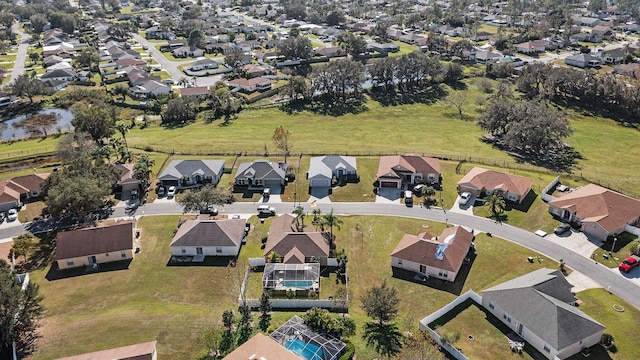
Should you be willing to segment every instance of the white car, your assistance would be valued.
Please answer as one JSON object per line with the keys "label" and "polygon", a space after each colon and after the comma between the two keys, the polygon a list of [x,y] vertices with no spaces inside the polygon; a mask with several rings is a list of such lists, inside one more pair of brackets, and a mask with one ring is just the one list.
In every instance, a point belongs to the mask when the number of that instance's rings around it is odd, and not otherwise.
{"label": "white car", "polygon": [[460,194],[460,198],[457,202],[461,205],[466,205],[471,197],[471,194],[468,192],[464,192]]}
{"label": "white car", "polygon": [[167,198],[171,198],[175,196],[176,192],[176,187],[174,186],[170,186],[167,192]]}
{"label": "white car", "polygon": [[14,221],[17,219],[18,215],[18,211],[15,209],[9,209],[7,213],[7,220],[10,221]]}

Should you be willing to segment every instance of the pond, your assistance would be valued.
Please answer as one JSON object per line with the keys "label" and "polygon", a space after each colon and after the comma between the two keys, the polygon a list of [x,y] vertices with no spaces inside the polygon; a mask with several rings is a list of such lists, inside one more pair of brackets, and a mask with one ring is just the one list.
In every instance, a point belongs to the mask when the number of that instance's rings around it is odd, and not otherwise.
{"label": "pond", "polygon": [[[0,122],[0,141],[15,140],[37,136],[54,132],[63,132],[74,129],[70,122],[73,120],[73,114],[70,110],[54,108],[37,111],[36,113],[22,115]],[[36,119],[36,114],[41,116]]]}

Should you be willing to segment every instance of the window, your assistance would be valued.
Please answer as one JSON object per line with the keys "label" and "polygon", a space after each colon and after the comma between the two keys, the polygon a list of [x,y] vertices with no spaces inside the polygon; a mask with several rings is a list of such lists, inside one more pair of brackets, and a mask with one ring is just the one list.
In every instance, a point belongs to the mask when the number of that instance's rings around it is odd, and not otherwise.
{"label": "window", "polygon": [[448,278],[448,271],[440,269],[439,272],[439,276],[443,278]]}
{"label": "window", "polygon": [[66,260],[67,264],[68,265],[73,265],[74,263],[73,259],[68,259]]}
{"label": "window", "polygon": [[244,185],[246,184],[246,180],[244,179],[238,179],[237,182],[238,185]]}
{"label": "window", "polygon": [[545,352],[550,353],[550,346],[545,343],[543,347],[543,348]]}
{"label": "window", "polygon": [[261,179],[256,179],[255,181],[255,185],[258,186],[262,186],[263,184],[263,180]]}
{"label": "window", "polygon": [[121,258],[126,258],[127,256],[126,251],[122,250],[121,253]]}
{"label": "window", "polygon": [[184,254],[186,254],[186,248],[182,247],[181,249],[181,253]]}
{"label": "window", "polygon": [[515,194],[509,193],[507,197],[507,199],[511,201],[515,201],[517,198],[517,196]]}
{"label": "window", "polygon": [[222,252],[222,247],[216,247],[216,252],[217,254],[221,254]]}
{"label": "window", "polygon": [[397,264],[400,266],[402,266],[402,259],[398,259]]}
{"label": "window", "polygon": [[420,273],[421,273],[425,274],[426,272],[426,266],[424,265],[420,265],[420,269],[419,267]]}
{"label": "window", "polygon": [[493,301],[492,300],[489,304],[489,306],[491,309],[495,309],[495,305]]}
{"label": "window", "polygon": [[199,255],[203,255],[203,248],[201,247],[196,247],[196,254]]}
{"label": "window", "polygon": [[511,318],[510,314],[509,314],[505,312],[503,315],[503,317],[506,321],[510,323],[511,322]]}

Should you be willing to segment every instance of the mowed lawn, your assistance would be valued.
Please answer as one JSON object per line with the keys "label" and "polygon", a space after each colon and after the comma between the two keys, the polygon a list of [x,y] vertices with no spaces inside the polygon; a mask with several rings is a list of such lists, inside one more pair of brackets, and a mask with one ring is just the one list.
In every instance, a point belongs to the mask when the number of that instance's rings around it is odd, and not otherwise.
{"label": "mowed lawn", "polygon": [[[141,219],[138,224],[142,230],[141,251],[126,270],[91,274],[51,281],[44,278],[48,270],[33,272],[33,280],[40,284],[47,312],[43,324],[41,341],[34,359],[48,359],[157,339],[159,353],[163,358],[186,359],[196,358],[205,352],[198,338],[204,329],[220,325],[221,313],[227,309],[236,309],[238,293],[248,257],[261,256],[260,241],[267,234],[270,220],[261,225],[256,217],[251,218],[252,228],[247,243],[242,249],[237,267],[166,266],[170,255],[169,245],[180,216],[155,216]],[[526,258],[534,252],[504,240],[479,234],[476,240],[478,253],[468,274],[446,291],[436,289],[392,277],[389,255],[405,232],[415,234],[424,231],[423,225],[429,225],[429,232],[438,235],[445,225],[405,218],[345,216],[340,230],[334,229],[338,247],[347,249],[349,260],[349,290],[352,301],[350,313],[358,323],[358,334],[351,338],[356,347],[359,358],[373,358],[377,355],[361,339],[361,330],[367,318],[360,306],[360,297],[369,288],[386,280],[397,289],[401,300],[398,323],[403,331],[417,331],[418,320],[452,300],[457,294],[470,289],[478,291],[544,266],[555,268],[558,264],[542,256],[542,262],[528,263]],[[274,316],[273,327],[281,324],[293,314],[277,312]]]}

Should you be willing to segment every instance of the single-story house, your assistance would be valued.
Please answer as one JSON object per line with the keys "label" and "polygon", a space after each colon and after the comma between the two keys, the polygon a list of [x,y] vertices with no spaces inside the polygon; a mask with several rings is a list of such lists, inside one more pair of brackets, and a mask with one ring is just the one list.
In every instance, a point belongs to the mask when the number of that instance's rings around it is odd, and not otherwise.
{"label": "single-story house", "polygon": [[58,63],[65,61],[65,59],[57,55],[52,55],[45,57],[43,60],[43,67],[47,68]]}
{"label": "single-story house", "polygon": [[640,221],[640,200],[638,200],[594,184],[589,184],[549,202],[549,212],[564,222],[580,224],[583,232],[605,241],[608,236],[618,234],[624,231],[627,225],[637,226]]}
{"label": "single-story house", "polygon": [[580,54],[576,55],[570,56],[564,59],[565,64],[582,68],[589,67],[593,67],[597,66],[601,64],[601,60],[598,58],[588,54]]}
{"label": "single-story house", "polygon": [[532,54],[545,52],[547,44],[547,41],[543,40],[537,40],[535,41],[529,41],[515,45],[516,51],[520,53],[528,54]]}
{"label": "single-story house", "polygon": [[55,258],[59,269],[64,269],[87,266],[94,266],[98,264],[124,260],[129,260],[134,258],[133,246],[135,223],[132,221],[123,221],[108,225],[61,232],[57,234],[57,241]]}
{"label": "single-story house", "polygon": [[152,342],[142,343],[126,346],[104,350],[95,352],[61,358],[55,360],[157,360],[156,345],[157,341],[150,341]]}
{"label": "single-story house", "polygon": [[233,351],[223,358],[223,360],[236,360],[259,359],[297,360],[301,360],[299,357],[279,344],[274,340],[268,336],[261,333],[258,333],[238,347]]}
{"label": "single-story house", "polygon": [[559,271],[543,268],[482,291],[482,306],[490,312],[548,359],[565,359],[600,342],[604,326],[578,309],[575,305],[576,299],[571,292],[572,286]]}
{"label": "single-story house", "polygon": [[267,70],[266,68],[258,65],[250,64],[246,64],[241,67],[241,70],[246,74],[248,78],[252,78],[264,76],[266,74]]}
{"label": "single-story house", "polygon": [[8,180],[0,181],[0,211],[6,211],[13,208],[17,208],[31,199],[39,197],[42,184],[50,174],[48,173],[36,173],[27,175],[15,177]]}
{"label": "single-story house", "polygon": [[270,162],[267,160],[257,160],[250,163],[241,163],[239,166],[235,176],[235,185],[240,186],[246,186],[250,189],[272,188],[280,191],[285,184],[286,170],[287,167],[285,163],[280,163]]}
{"label": "single-story house", "polygon": [[640,64],[636,63],[628,63],[630,64],[625,64],[617,66],[614,70],[614,73],[617,74],[625,76],[634,77],[640,76]]}
{"label": "single-story house", "polygon": [[155,80],[147,80],[140,85],[136,85],[130,89],[131,95],[136,97],[143,98],[152,98],[162,94],[163,95],[167,95],[172,91],[170,86]]}
{"label": "single-story house", "polygon": [[232,80],[228,82],[228,85],[234,88],[237,87],[242,91],[247,93],[251,93],[257,91],[263,91],[270,90],[272,86],[271,80],[263,77],[254,77],[256,78],[246,79],[241,78]]}
{"label": "single-story house", "polygon": [[166,187],[171,186],[175,186],[179,188],[183,188],[198,187],[207,184],[217,185],[223,173],[225,164],[224,160],[208,160],[175,160],[171,161],[158,177],[161,185]]}
{"label": "single-story house", "polygon": [[483,51],[478,51],[473,55],[470,58],[476,62],[481,63],[489,63],[494,61],[503,56],[498,53],[492,52],[493,51],[481,50]]}
{"label": "single-story house", "polygon": [[330,58],[334,57],[345,56],[346,54],[345,50],[343,48],[336,46],[329,46],[331,47],[319,48],[314,49],[314,53],[319,56],[322,56]]}
{"label": "single-story house", "polygon": [[607,50],[603,51],[597,53],[597,56],[601,58],[603,63],[610,64],[617,64],[623,62],[626,55],[623,49],[618,48],[618,49]]}
{"label": "single-story house", "polygon": [[189,69],[193,71],[198,71],[210,69],[216,69],[219,67],[219,63],[214,60],[207,58],[202,58],[204,59],[199,59],[195,61],[189,65]]}
{"label": "single-story house", "polygon": [[382,43],[372,42],[368,44],[368,48],[382,53],[384,52],[388,53],[389,52],[398,52],[400,47],[396,44],[392,43]]}
{"label": "single-story house", "polygon": [[59,69],[48,72],[41,76],[40,80],[44,82],[48,80],[56,80],[73,81],[76,76],[76,72],[71,67],[66,69]]}
{"label": "single-story house", "polygon": [[602,22],[599,18],[591,17],[584,17],[578,16],[572,20],[576,21],[575,22],[575,25],[581,26],[585,26],[594,27],[601,23]]}
{"label": "single-story house", "polygon": [[74,47],[71,43],[63,42],[58,44],[53,45],[43,46],[43,56],[57,55],[65,51],[74,51]]}
{"label": "single-story house", "polygon": [[439,236],[423,233],[417,235],[405,234],[391,254],[391,267],[407,270],[426,277],[434,277],[450,282],[454,281],[468,254],[475,237],[472,233],[459,226],[445,228]]}
{"label": "single-story house", "polygon": [[46,68],[45,73],[45,74],[56,70],[61,70],[70,69],[75,71],[75,70],[72,65],[68,62],[64,61],[57,63]]}
{"label": "single-story house", "polygon": [[171,48],[176,48],[184,46],[187,44],[187,40],[185,39],[171,39],[169,40],[168,41],[168,46]]}
{"label": "single-story house", "polygon": [[271,252],[274,252],[282,258],[282,262],[286,264],[299,264],[311,262],[313,258],[318,261],[321,266],[326,266],[330,251],[329,234],[322,232],[315,231],[314,227],[307,227],[302,231],[298,231],[295,217],[289,214],[284,214],[272,220],[264,250],[264,257],[267,258]]}
{"label": "single-story house", "polygon": [[595,35],[597,35],[605,39],[610,39],[615,38],[615,35],[612,28],[608,26],[601,25],[597,25],[592,28],[591,33]]}
{"label": "single-story house", "polygon": [[468,192],[473,196],[479,198],[494,194],[501,196],[506,200],[513,202],[522,203],[532,189],[533,181],[526,177],[499,172],[478,167],[473,167],[457,184],[457,189],[459,193]]}
{"label": "single-story house", "polygon": [[121,177],[117,184],[123,192],[128,191],[134,190],[139,188],[141,184],[141,180],[134,177],[134,164],[126,164],[118,163],[114,166],[120,171]]}
{"label": "single-story house", "polygon": [[126,59],[119,59],[115,61],[117,68],[122,69],[126,68],[128,66],[138,66],[143,67],[147,65],[146,61],[141,59],[132,58],[128,58]]}
{"label": "single-story house", "polygon": [[182,46],[173,50],[172,53],[174,57],[202,57],[204,54],[204,50],[194,46]]}
{"label": "single-story house", "polygon": [[378,170],[376,176],[380,188],[386,188],[405,189],[414,184],[426,183],[431,185],[436,184],[440,184],[441,178],[440,165],[438,159],[414,155],[401,155],[399,156],[384,156],[380,157]]}
{"label": "single-story house", "polygon": [[580,42],[600,43],[603,39],[600,35],[589,33],[576,33],[578,34],[571,35],[569,38],[570,42],[574,44]]}
{"label": "single-story house", "polygon": [[198,255],[211,256],[237,256],[239,252],[245,233],[246,221],[243,219],[227,219],[223,220],[189,220],[183,223],[178,229],[170,245],[172,256],[194,256]]}
{"label": "single-story house", "polygon": [[65,80],[47,80],[42,83],[47,91],[47,93],[51,94],[61,90],[67,87],[69,83],[69,81]]}
{"label": "single-story house", "polygon": [[338,181],[347,181],[350,179],[357,179],[357,163],[355,157],[349,156],[330,155],[326,156],[312,157],[307,175],[310,187],[331,187],[334,178]]}
{"label": "single-story house", "polygon": [[180,90],[180,96],[183,97],[199,97],[204,98],[208,96],[209,94],[209,87],[207,86],[202,86],[198,87],[194,87],[182,88]]}

